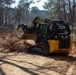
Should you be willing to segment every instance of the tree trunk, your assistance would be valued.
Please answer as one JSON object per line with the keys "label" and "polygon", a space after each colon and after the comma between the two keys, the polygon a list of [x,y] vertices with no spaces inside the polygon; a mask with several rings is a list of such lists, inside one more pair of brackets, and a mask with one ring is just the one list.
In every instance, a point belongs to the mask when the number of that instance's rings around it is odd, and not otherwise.
{"label": "tree trunk", "polygon": [[75,0],[73,0],[73,22],[74,20],[75,16],[74,18],[75,14],[75,8],[74,10],[75,6]]}
{"label": "tree trunk", "polygon": [[68,0],[69,6],[70,18],[71,23],[73,21],[72,14],[71,6],[71,2],[72,1]]}
{"label": "tree trunk", "polygon": [[64,14],[64,18],[66,21],[66,12],[65,5],[65,1],[63,0],[63,4]]}
{"label": "tree trunk", "polygon": [[7,12],[7,7],[6,10],[6,16],[5,21],[5,25],[7,25],[7,17],[8,13]]}
{"label": "tree trunk", "polygon": [[3,20],[4,10],[2,6],[2,8],[2,26],[3,24]]}

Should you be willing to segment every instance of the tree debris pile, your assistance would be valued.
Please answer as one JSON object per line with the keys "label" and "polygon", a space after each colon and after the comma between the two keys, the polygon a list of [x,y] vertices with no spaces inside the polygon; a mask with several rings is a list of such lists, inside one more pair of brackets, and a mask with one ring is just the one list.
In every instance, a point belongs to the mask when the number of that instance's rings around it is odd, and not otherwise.
{"label": "tree debris pile", "polygon": [[5,51],[12,52],[26,52],[28,47],[35,44],[35,41],[31,39],[20,39],[16,37],[12,36],[13,37],[9,36],[2,36],[4,35],[0,36],[0,42],[1,40],[0,44],[0,48],[1,48],[0,52],[7,52]]}

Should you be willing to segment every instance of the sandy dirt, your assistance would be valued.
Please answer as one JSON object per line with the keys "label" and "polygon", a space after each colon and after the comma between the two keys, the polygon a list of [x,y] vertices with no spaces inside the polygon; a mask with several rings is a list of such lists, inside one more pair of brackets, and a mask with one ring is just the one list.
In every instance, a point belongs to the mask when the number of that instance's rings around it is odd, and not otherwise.
{"label": "sandy dirt", "polygon": [[[31,55],[33,54],[28,54],[23,52],[19,53],[15,52],[9,53],[6,51],[7,52],[2,52],[2,48],[4,50],[1,45],[0,48],[0,52],[1,50],[0,55],[0,75],[76,75],[76,50],[75,45],[71,53],[67,56],[66,56],[63,54],[59,55],[61,54],[56,54],[48,56],[44,57],[46,56],[34,55],[36,54]],[[10,43],[5,39],[7,38],[8,40],[8,37],[2,37],[4,36],[0,37],[0,44],[6,44]],[[25,42],[23,39],[22,41],[18,42],[20,41],[16,41],[20,44],[21,42],[21,47],[23,47],[22,44],[23,46],[23,42]],[[29,40],[26,41],[29,42]]]}
{"label": "sandy dirt", "polygon": [[70,56],[58,55],[51,55],[47,57],[36,55],[29,54],[23,53],[7,53],[9,54],[0,53],[0,75],[76,75],[76,57],[74,56],[68,55]]}

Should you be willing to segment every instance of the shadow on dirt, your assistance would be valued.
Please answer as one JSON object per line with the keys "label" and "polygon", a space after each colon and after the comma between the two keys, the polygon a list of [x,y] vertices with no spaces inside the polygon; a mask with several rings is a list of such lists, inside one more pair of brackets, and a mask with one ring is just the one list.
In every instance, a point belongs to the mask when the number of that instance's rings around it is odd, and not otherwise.
{"label": "shadow on dirt", "polygon": [[[21,60],[20,62],[20,60],[16,60],[11,58],[6,58],[8,57],[15,56],[13,55],[7,55],[9,56],[0,57],[0,62],[3,64],[0,64],[0,65],[7,64],[12,65],[19,68],[25,72],[30,74],[33,75],[40,75],[37,73],[35,73],[39,71],[38,69],[47,69],[51,70],[48,68],[43,67],[45,66],[40,66],[36,64],[26,61]],[[70,63],[74,63],[72,62],[76,61],[76,57],[71,56],[67,56],[64,54],[51,54],[53,55],[46,56],[42,56],[40,57],[44,57],[56,60],[57,61],[65,61]],[[31,66],[31,68],[27,68],[23,66],[21,66],[18,64],[11,62],[12,61],[13,61],[21,63],[26,63],[30,65],[36,66],[37,68],[37,69],[33,69]],[[0,68],[0,74],[2,75],[6,75],[4,71],[3,72],[2,68]],[[48,75],[50,75],[44,72],[41,72],[44,74]],[[61,73],[59,71],[56,72]],[[32,53],[31,55],[33,55]],[[36,72],[34,72],[35,70]],[[39,56],[40,56],[40,55],[39,54]],[[8,61],[9,60],[11,61]]]}
{"label": "shadow on dirt", "polygon": [[[68,55],[68,56],[63,53],[57,53],[51,54],[47,56],[46,56],[39,54],[30,53],[30,55],[38,55],[42,57],[45,57],[54,59],[58,61],[58,60],[62,61],[66,61],[72,63],[74,61],[76,61],[76,57],[72,56],[73,55]],[[18,53],[14,54],[6,55],[2,57],[0,57],[1,58],[5,58],[9,56],[16,56]],[[26,54],[28,54],[27,52]]]}
{"label": "shadow on dirt", "polygon": [[[33,75],[38,75],[38,74],[32,71],[27,68],[24,67],[11,62],[9,62],[3,59],[0,59],[0,62],[5,63],[11,65],[12,65],[19,68],[25,72],[30,74]],[[2,69],[0,68],[1,75],[6,75]]]}
{"label": "shadow on dirt", "polygon": [[47,57],[52,58],[58,61],[58,60],[62,61],[66,61],[71,63],[75,61],[76,61],[76,57],[75,57],[68,55],[68,56],[64,54],[53,54],[49,56],[46,57],[49,58]]}
{"label": "shadow on dirt", "polygon": [[37,54],[31,53],[29,54],[34,55],[38,55],[44,57],[50,58],[54,59],[58,61],[58,60],[63,61],[70,62],[71,63],[75,61],[76,61],[76,57],[69,55],[67,55],[63,53],[54,53],[47,56],[46,56],[39,54],[35,53]]}
{"label": "shadow on dirt", "polygon": [[6,75],[4,71],[0,68],[0,75]]}
{"label": "shadow on dirt", "polygon": [[[42,68],[47,69],[45,67],[34,64],[30,62],[24,61],[26,62],[22,61],[14,60],[9,58],[3,57],[1,59],[0,57],[0,62],[3,64],[0,64],[0,66],[4,64],[8,64],[16,67],[21,69],[23,71],[29,74],[34,75],[40,75],[37,73],[35,73],[38,72],[38,69],[33,69],[32,67],[28,68],[24,67],[25,66],[21,66],[18,64],[16,64],[16,62],[22,63],[26,63],[30,65],[35,66],[38,68],[44,69]],[[6,75],[6,74],[2,69],[1,67],[0,69],[0,75]],[[51,75],[45,72],[39,72],[47,75]],[[11,61],[15,61],[15,63],[11,62]],[[10,61],[6,61],[9,60],[10,60]],[[33,71],[37,71],[35,72]]]}

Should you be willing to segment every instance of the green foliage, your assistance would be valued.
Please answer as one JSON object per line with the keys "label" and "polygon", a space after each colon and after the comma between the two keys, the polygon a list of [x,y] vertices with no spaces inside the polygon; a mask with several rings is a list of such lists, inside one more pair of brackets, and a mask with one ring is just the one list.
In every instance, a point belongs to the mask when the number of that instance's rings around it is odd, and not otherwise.
{"label": "green foliage", "polygon": [[31,5],[29,4],[34,3],[34,0],[29,0],[31,1],[25,0],[20,0],[18,4],[20,6],[26,6],[24,7]]}
{"label": "green foliage", "polygon": [[32,7],[31,10],[31,12],[36,13],[39,11],[38,7]]}
{"label": "green foliage", "polygon": [[8,5],[12,5],[10,4],[15,3],[15,0],[5,0],[5,3]]}
{"label": "green foliage", "polygon": [[[43,5],[44,9],[48,12],[47,13],[51,19],[52,18],[55,17],[56,18],[63,19],[67,19],[68,18],[69,20],[69,16],[71,18],[73,18],[74,14],[73,4],[74,5],[75,4],[75,0],[47,0],[47,2],[45,2],[44,7]],[[67,16],[67,14],[68,14],[68,15]]]}
{"label": "green foliage", "polygon": [[37,0],[37,2],[40,2],[42,0]]}
{"label": "green foliage", "polygon": [[43,6],[45,10],[46,8],[47,12],[47,13],[50,19],[51,18],[55,16],[56,9],[55,7],[56,5],[56,1],[54,0],[48,0],[48,2],[45,2],[44,6]]}
{"label": "green foliage", "polygon": [[0,0],[0,3],[1,7],[8,7],[12,4],[15,3],[15,0]]}
{"label": "green foliage", "polygon": [[[0,0],[0,25],[4,25],[2,24],[7,23],[7,19],[8,20],[7,18],[10,18],[7,16],[10,15],[11,5],[11,4],[15,3],[15,0]],[[10,23],[10,19],[9,19],[9,23]],[[4,22],[4,21],[5,21],[6,22]]]}

